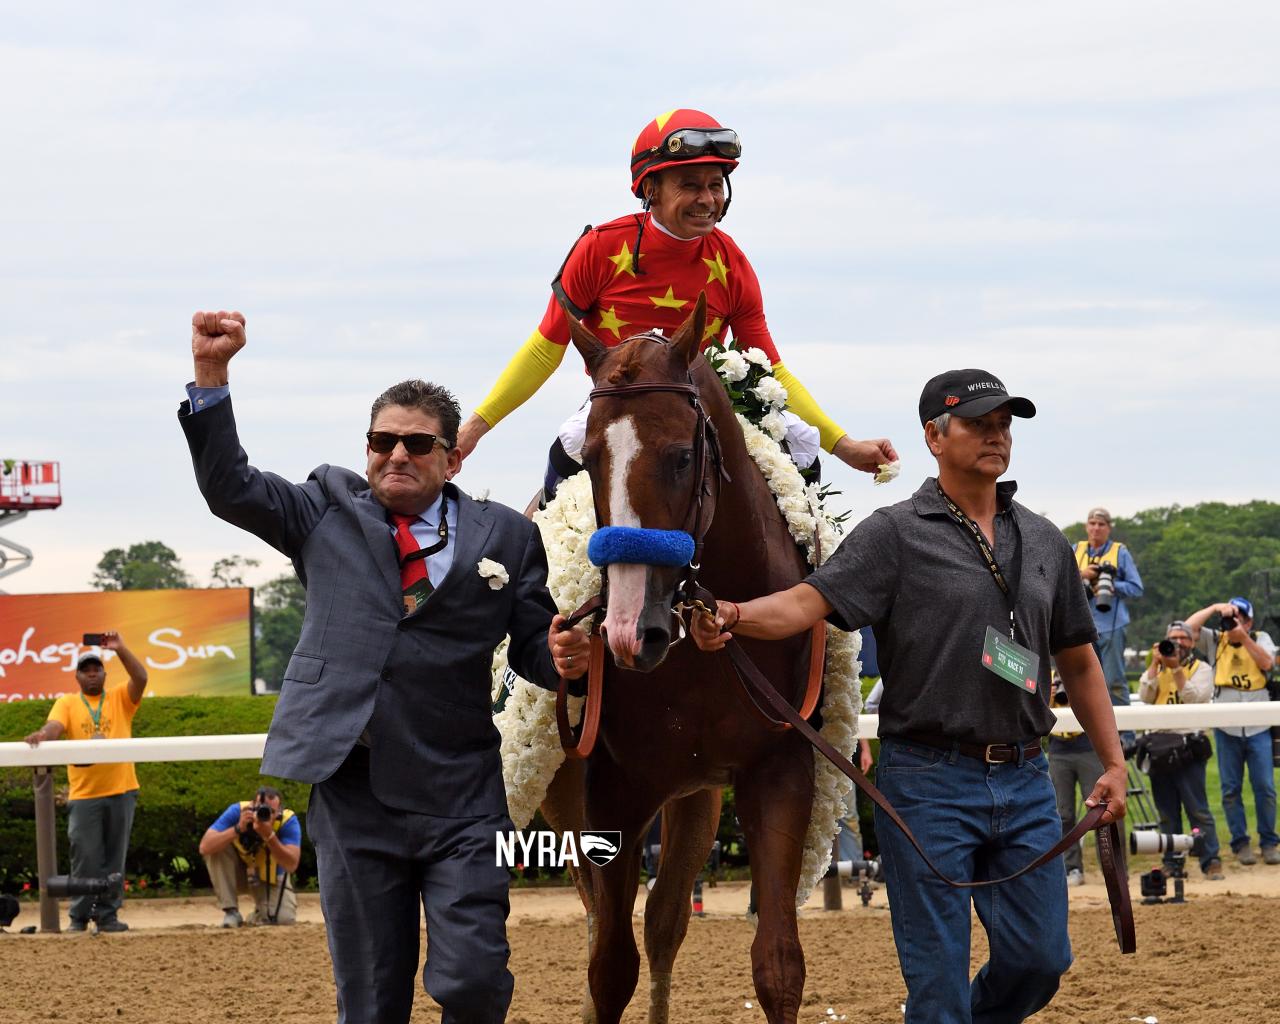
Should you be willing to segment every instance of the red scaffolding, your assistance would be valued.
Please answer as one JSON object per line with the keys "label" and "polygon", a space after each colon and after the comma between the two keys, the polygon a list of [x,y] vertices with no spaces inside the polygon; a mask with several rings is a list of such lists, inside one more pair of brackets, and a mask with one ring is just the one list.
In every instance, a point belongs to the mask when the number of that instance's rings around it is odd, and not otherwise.
{"label": "red scaffolding", "polygon": [[0,464],[0,512],[6,512],[56,508],[62,504],[60,481],[60,464],[55,461],[1,459]]}

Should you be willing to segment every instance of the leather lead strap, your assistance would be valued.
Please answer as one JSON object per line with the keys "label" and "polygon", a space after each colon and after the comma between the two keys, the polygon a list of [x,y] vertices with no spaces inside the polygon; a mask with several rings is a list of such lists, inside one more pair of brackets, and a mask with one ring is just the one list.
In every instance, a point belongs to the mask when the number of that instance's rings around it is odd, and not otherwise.
{"label": "leather lead strap", "polygon": [[946,876],[931,860],[906,823],[883,795],[860,770],[845,758],[783,699],[737,644],[731,641],[724,648],[736,670],[740,683],[757,706],[769,709],[790,724],[879,807],[900,830],[933,874],[946,884],[958,888],[978,888],[1001,884],[1017,878],[1053,860],[1092,830],[1098,829],[1099,858],[1107,889],[1118,941],[1122,954],[1136,951],[1136,939],[1131,902],[1119,853],[1121,839],[1116,822],[1099,823],[1108,806],[1103,802],[1091,809],[1076,826],[1049,850],[1018,871],[1002,878],[977,881],[955,881]]}

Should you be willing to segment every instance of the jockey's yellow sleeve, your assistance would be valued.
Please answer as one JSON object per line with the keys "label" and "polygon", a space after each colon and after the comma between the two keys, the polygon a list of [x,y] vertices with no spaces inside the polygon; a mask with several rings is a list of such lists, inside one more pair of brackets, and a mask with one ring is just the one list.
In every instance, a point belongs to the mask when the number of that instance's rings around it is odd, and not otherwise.
{"label": "jockey's yellow sleeve", "polygon": [[510,361],[476,412],[491,428],[535,394],[562,362],[567,346],[549,341],[536,329]]}
{"label": "jockey's yellow sleeve", "polygon": [[772,371],[776,379],[787,389],[788,395],[787,409],[802,420],[818,429],[820,433],[821,445],[825,451],[831,452],[836,444],[847,432],[836,424],[820,407],[803,384],[780,361],[773,364]]}

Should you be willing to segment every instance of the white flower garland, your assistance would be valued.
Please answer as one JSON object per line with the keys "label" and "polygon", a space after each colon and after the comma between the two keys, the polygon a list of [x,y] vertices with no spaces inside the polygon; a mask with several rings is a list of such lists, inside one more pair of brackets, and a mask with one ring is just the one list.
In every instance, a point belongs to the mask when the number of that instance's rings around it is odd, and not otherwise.
{"label": "white flower garland", "polygon": [[[510,818],[517,829],[526,828],[544,797],[552,779],[564,758],[556,723],[555,694],[512,674],[511,691],[503,708],[493,719],[502,736],[501,755]],[[534,515],[549,557],[548,588],[561,614],[570,614],[600,590],[600,571],[586,559],[587,543],[596,526],[592,491],[588,473],[582,472],[560,484],[554,500]],[[506,641],[496,650],[493,665],[495,688],[507,684]],[[568,698],[569,720],[575,724],[580,716],[583,698]]]}
{"label": "white flower garland", "polygon": [[[564,757],[555,723],[555,695],[516,677],[506,704],[494,720],[503,737],[501,751],[510,818],[518,829],[528,825]],[[586,557],[587,544],[596,524],[589,476],[585,471],[560,483],[555,498],[535,516],[549,560],[548,587],[560,612],[568,615],[600,590],[600,572]],[[822,509],[816,485],[805,486],[793,462],[772,438],[738,414],[749,452],[770,485],[793,537],[805,551],[810,564],[815,564],[813,540],[817,533],[824,562],[838,544],[835,528]],[[827,626],[821,734],[846,758],[852,756],[861,701],[858,657],[862,637]],[[803,905],[830,863],[832,846],[852,783],[815,750],[815,792],[797,892],[797,906]],[[494,655],[495,693],[507,672],[504,643]],[[575,722],[583,702],[570,698],[570,716]],[[754,363],[750,349],[744,358]]]}

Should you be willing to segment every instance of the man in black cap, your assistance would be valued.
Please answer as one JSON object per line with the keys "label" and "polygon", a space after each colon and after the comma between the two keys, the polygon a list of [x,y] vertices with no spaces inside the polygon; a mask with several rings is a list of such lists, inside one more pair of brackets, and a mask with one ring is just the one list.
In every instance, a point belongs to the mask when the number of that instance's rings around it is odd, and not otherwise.
{"label": "man in black cap", "polygon": [[[828,561],[799,585],[740,605],[722,601],[716,623],[695,620],[693,634],[702,649],[718,649],[732,636],[721,628],[764,639],[792,636],[824,618],[843,630],[872,626],[884,685],[880,711],[881,752],[876,781],[943,873],[957,881],[1002,877],[1022,868],[1062,837],[1042,739],[1057,722],[1049,707],[1051,657],[1055,659],[1075,712],[1103,762],[1104,772],[1085,803],[1107,802],[1106,822],[1125,814],[1126,775],[1111,704],[1093,645],[1095,629],[1070,546],[1056,526],[1013,500],[1014,482],[997,483],[1010,464],[1012,418],[1035,416],[1031,401],[1011,395],[990,372],[970,368],[943,373],[926,383],[919,402],[920,421],[939,470],[907,501],[878,510],[852,530]],[[998,887],[973,890],[950,888],[932,875],[895,826],[876,808],[876,819],[900,964],[908,987],[906,1024],[1019,1022],[1048,1004],[1071,961],[1065,873],[1057,860]],[[989,937],[990,958],[971,983],[969,977],[971,899]]]}

